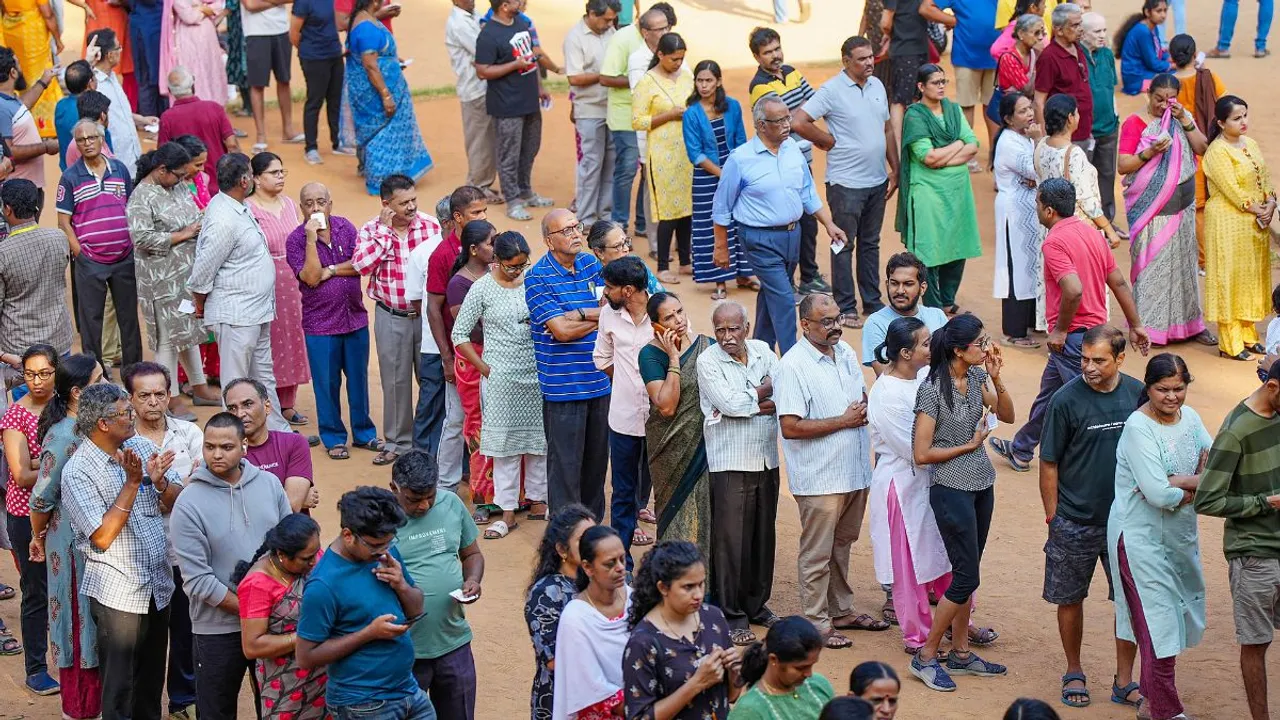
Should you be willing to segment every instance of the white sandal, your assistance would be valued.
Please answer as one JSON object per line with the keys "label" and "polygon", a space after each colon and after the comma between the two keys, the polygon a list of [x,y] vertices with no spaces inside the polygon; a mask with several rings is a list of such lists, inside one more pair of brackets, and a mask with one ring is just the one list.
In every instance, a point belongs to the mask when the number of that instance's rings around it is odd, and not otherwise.
{"label": "white sandal", "polygon": [[501,539],[506,537],[513,528],[518,527],[518,523],[513,523],[509,526],[504,520],[497,520],[490,524],[485,530],[483,535],[485,539]]}

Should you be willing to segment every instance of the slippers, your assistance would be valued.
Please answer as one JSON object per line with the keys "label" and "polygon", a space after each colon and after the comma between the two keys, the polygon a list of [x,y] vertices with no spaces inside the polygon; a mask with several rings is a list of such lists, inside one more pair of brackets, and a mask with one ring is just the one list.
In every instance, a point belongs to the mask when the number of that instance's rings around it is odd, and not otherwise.
{"label": "slippers", "polygon": [[350,458],[350,454],[346,446],[342,445],[337,445],[327,450],[327,454],[330,459],[337,460],[344,460]]}
{"label": "slippers", "polygon": [[865,323],[860,316],[856,314],[846,315],[841,323],[844,328],[853,329],[861,329]]}
{"label": "slippers", "polygon": [[504,520],[499,520],[494,522],[485,530],[483,535],[484,539],[500,539],[504,538],[514,529],[518,527],[518,523],[513,522],[509,526]]}
{"label": "slippers", "polygon": [[657,517],[651,509],[644,507],[639,510],[637,514],[640,522],[653,525],[657,525]]}
{"label": "slippers", "polygon": [[[535,502],[528,508],[527,519],[534,521],[542,521],[547,520],[548,516],[547,506],[545,502]],[[534,509],[538,507],[542,508],[540,512],[535,512]]]}
{"label": "slippers", "polygon": [[758,292],[762,288],[760,281],[755,277],[754,276],[747,278],[738,278],[737,285],[740,288]]}
{"label": "slippers", "polygon": [[646,533],[640,528],[636,528],[633,533],[632,542],[632,546],[646,546],[651,545],[655,542],[654,538]]}
{"label": "slippers", "polygon": [[287,144],[303,144],[305,141],[305,134],[299,133],[283,141]]}
{"label": "slippers", "polygon": [[758,638],[750,629],[737,628],[739,629],[731,629],[729,635],[731,642],[736,646],[747,646],[757,642]]}
{"label": "slippers", "polygon": [[1018,458],[1014,453],[1012,444],[1010,441],[995,437],[988,438],[988,445],[992,450],[1005,459],[1011,468],[1015,471],[1021,473],[1028,472],[1030,468],[1028,463]]}
{"label": "slippers", "polygon": [[380,466],[391,465],[399,458],[399,454],[385,449],[378,453],[372,461],[375,466]]}
{"label": "slippers", "polygon": [[710,295],[710,299],[713,301],[718,301],[726,299],[727,295],[726,289],[722,287],[717,287]]}
{"label": "slippers", "polygon": [[824,645],[829,649],[842,649],[852,647],[853,643],[848,637],[834,629],[827,634]]}
{"label": "slippers", "polygon": [[[993,644],[999,637],[999,633],[992,628],[986,627],[987,628],[970,625],[967,632],[970,645],[978,647],[987,647]],[[952,631],[949,629],[945,631],[944,636],[947,641],[952,641]]]}
{"label": "slippers", "polygon": [[375,438],[366,442],[360,443],[361,442],[353,443],[353,447],[359,448],[370,451],[379,452],[383,450],[385,443],[381,440]]}
{"label": "slippers", "polygon": [[16,596],[16,592],[14,588],[0,583],[0,600],[6,600],[14,598]]}
{"label": "slippers", "polygon": [[486,525],[490,523],[490,512],[482,505],[476,507],[472,514],[473,521],[478,525]]}
{"label": "slippers", "polygon": [[849,630],[872,631],[876,632],[888,630],[891,626],[889,622],[882,620],[878,620],[867,614],[860,614],[852,619],[852,621],[843,624],[833,621],[833,627],[837,630]]}
{"label": "slippers", "polygon": [[252,153],[256,154],[264,152],[268,149],[268,144],[264,142],[257,142],[252,147]]}
{"label": "slippers", "polygon": [[8,630],[0,630],[0,655],[16,655],[23,652],[23,646]]}
{"label": "slippers", "polygon": [[290,408],[281,414],[290,425],[300,426],[309,424],[309,420],[306,416],[299,413],[295,410]]}
{"label": "slippers", "polygon": [[892,625],[900,625],[892,602],[886,601],[881,610],[883,620],[890,623]]}

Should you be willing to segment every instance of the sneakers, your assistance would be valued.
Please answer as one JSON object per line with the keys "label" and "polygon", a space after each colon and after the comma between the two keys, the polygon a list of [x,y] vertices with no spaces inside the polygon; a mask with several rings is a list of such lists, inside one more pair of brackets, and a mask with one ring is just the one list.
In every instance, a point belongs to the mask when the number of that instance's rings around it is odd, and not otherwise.
{"label": "sneakers", "polygon": [[46,671],[27,676],[26,683],[27,688],[37,695],[46,696],[57,694],[60,692],[60,685]]}
{"label": "sneakers", "polygon": [[317,149],[306,150],[304,158],[307,163],[311,165],[323,164],[323,161]]}
{"label": "sneakers", "polygon": [[983,660],[975,653],[971,651],[967,653],[967,657],[963,657],[953,650],[948,655],[946,664],[947,670],[954,674],[961,675],[971,675],[985,677],[1005,675],[1008,671],[1005,666]]}
{"label": "sneakers", "polygon": [[335,148],[332,154],[344,156],[355,156],[357,153],[356,149],[349,146],[344,145]]}
{"label": "sneakers", "polygon": [[817,293],[827,293],[831,292],[832,288],[821,274],[817,274],[810,280],[799,285],[798,292],[802,295]]}
{"label": "sneakers", "polygon": [[952,692],[956,690],[957,686],[935,657],[923,663],[918,653],[912,657],[910,665],[910,672],[917,677],[930,689],[941,692]]}

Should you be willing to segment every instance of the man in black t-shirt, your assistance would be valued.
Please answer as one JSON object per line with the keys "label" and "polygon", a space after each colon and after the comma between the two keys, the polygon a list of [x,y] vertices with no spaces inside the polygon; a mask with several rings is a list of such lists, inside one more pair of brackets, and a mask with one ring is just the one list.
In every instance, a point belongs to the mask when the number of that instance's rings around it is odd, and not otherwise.
{"label": "man in black t-shirt", "polygon": [[[1107,522],[1113,499],[1117,448],[1125,422],[1137,406],[1144,391],[1143,382],[1119,372],[1126,344],[1124,333],[1106,324],[1087,329],[1083,338],[1081,356],[1082,375],[1069,382],[1054,394],[1047,412],[1041,444],[1040,489],[1048,526],[1043,599],[1057,606],[1057,620],[1068,666],[1062,678],[1062,701],[1069,706],[1081,707],[1090,701],[1080,660],[1084,619],[1083,606],[1097,563],[1102,560],[1112,599],[1114,591],[1107,550]],[[1140,694],[1132,676],[1137,646],[1117,638],[1117,664],[1114,696],[1134,705]]]}
{"label": "man in black t-shirt", "polygon": [[927,21],[919,13],[920,0],[884,0],[884,8],[880,22],[882,34],[889,39],[887,54],[890,60],[890,80],[887,84],[890,99],[891,119],[897,138],[901,139],[903,119],[906,107],[914,101],[917,88],[917,75],[920,67],[929,61],[929,41],[927,31]]}
{"label": "man in black t-shirt", "polygon": [[484,24],[476,42],[475,63],[478,77],[487,81],[486,112],[494,119],[498,172],[509,218],[522,221],[533,219],[525,207],[550,207],[554,201],[539,196],[532,190],[531,177],[533,164],[540,145],[542,120],[540,102],[550,102],[550,95],[542,88],[530,24],[520,17],[520,0],[491,0],[493,18]]}

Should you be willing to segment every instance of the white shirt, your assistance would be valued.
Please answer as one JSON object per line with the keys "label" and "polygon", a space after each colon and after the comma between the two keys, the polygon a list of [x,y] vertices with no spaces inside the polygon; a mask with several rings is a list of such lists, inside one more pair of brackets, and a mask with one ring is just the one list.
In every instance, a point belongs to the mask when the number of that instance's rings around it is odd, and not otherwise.
{"label": "white shirt", "polygon": [[445,43],[452,69],[457,78],[456,93],[460,102],[471,102],[486,96],[487,82],[479,78],[474,65],[477,38],[480,32],[480,25],[477,17],[473,14],[454,6],[445,24]]}
{"label": "white shirt", "polygon": [[420,353],[425,354],[440,355],[440,349],[432,333],[428,317],[425,285],[429,259],[431,255],[443,240],[443,235],[437,232],[427,236],[420,244],[411,251],[405,270],[405,299],[411,302],[419,300],[422,304],[420,315],[422,324]]}
{"label": "white shirt", "polygon": [[778,468],[778,423],[776,415],[760,414],[757,389],[777,366],[778,359],[765,342],[754,339],[746,339],[747,362],[743,364],[726,353],[719,344],[712,345],[698,357],[697,366],[700,404],[704,417],[704,434],[709,472],[755,472]]}
{"label": "white shirt", "polygon": [[95,68],[94,73],[97,83],[97,89],[111,100],[108,110],[108,119],[112,140],[111,150],[115,158],[125,165],[132,177],[136,171],[136,162],[141,154],[141,145],[138,137],[130,103],[117,76],[113,73],[107,73]]}
{"label": "white shirt", "polygon": [[264,36],[275,36],[288,33],[290,22],[290,10],[284,6],[275,6],[262,11],[254,12],[242,8],[242,21],[243,33],[245,37]]}

